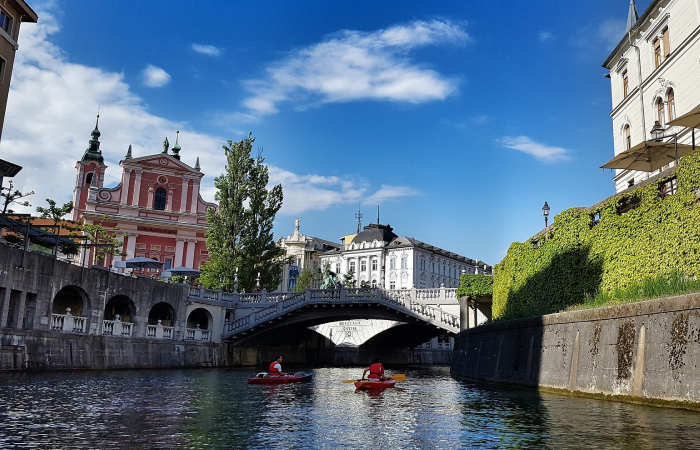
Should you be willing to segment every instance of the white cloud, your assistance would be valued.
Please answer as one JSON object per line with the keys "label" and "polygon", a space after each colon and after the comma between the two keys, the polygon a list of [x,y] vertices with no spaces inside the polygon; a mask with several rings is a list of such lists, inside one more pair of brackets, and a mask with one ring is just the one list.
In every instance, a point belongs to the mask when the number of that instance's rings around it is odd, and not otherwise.
{"label": "white cloud", "polygon": [[544,31],[540,31],[538,35],[538,38],[540,42],[544,42],[552,38],[553,36],[554,35],[550,32],[546,31],[542,30]]}
{"label": "white cloud", "polygon": [[545,163],[558,163],[567,161],[571,159],[570,151],[561,147],[556,147],[536,142],[526,136],[519,136],[515,137],[505,137],[497,141],[505,147],[523,152],[532,156],[538,160]]}
{"label": "white cloud", "polygon": [[143,85],[150,87],[163,87],[171,80],[171,76],[167,72],[161,68],[148,64],[146,68],[142,71]]}
{"label": "white cloud", "polygon": [[612,51],[625,35],[626,22],[618,19],[604,21],[600,24],[598,32],[599,39],[602,41],[608,51]]}
{"label": "white cloud", "polygon": [[222,53],[222,49],[211,45],[191,44],[191,47],[195,52],[209,56],[218,56]]}
{"label": "white cloud", "polygon": [[[161,152],[163,138],[167,135],[172,144],[177,123],[148,113],[142,99],[133,93],[121,74],[70,62],[65,53],[49,39],[59,31],[58,23],[50,11],[40,10],[42,21],[37,25],[29,24],[22,28],[22,50],[17,53],[0,151],[1,157],[25,167],[14,179],[15,186],[22,191],[37,191],[29,199],[33,206],[29,208],[14,207],[15,211],[32,212],[48,198],[64,203],[71,199],[75,180],[75,164],[87,147],[99,104],[100,112],[101,149],[108,167],[105,185],[119,184],[121,173],[118,163],[124,156],[129,145],[133,144],[133,157]],[[271,183],[283,183],[285,200],[281,214],[297,214],[309,210],[323,210],[333,205],[358,203],[379,193],[387,200],[405,195],[411,189],[398,187],[387,193],[385,187],[375,190],[369,183],[356,181],[349,176],[301,175],[270,165]],[[225,160],[221,146],[227,139],[196,132],[186,122],[180,124],[181,159],[192,167],[199,156],[204,176],[201,192],[205,200],[214,201],[213,177],[221,173]]]}
{"label": "white cloud", "polygon": [[406,55],[409,50],[423,46],[469,42],[469,36],[461,26],[448,21],[417,21],[372,32],[365,32],[346,30],[335,34],[320,43],[291,52],[287,57],[268,66],[263,77],[245,82],[245,89],[252,94],[242,104],[255,116],[277,113],[279,103],[291,101],[302,107],[317,103],[345,102],[359,100],[377,100],[416,103],[445,99],[457,90],[457,80],[446,77],[433,70],[414,64]]}
{"label": "white cloud", "polygon": [[380,204],[390,200],[402,197],[413,196],[419,195],[419,191],[409,187],[403,186],[382,185],[380,189],[365,199],[362,203],[369,204]]}

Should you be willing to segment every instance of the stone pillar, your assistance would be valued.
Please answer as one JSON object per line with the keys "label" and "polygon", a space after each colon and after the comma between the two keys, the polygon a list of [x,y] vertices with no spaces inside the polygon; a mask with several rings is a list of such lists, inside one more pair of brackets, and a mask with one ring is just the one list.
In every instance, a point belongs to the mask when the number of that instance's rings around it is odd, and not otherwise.
{"label": "stone pillar", "polygon": [[136,176],[135,177],[134,188],[133,192],[132,205],[138,207],[139,205],[141,185],[142,169],[135,169]]}
{"label": "stone pillar", "polygon": [[469,328],[469,307],[467,297],[462,297],[464,298],[458,299],[459,304],[460,318],[460,331],[464,330]]}
{"label": "stone pillar", "polygon": [[197,212],[197,207],[199,194],[200,180],[196,179],[193,179],[192,197],[191,199],[190,212],[194,214],[198,213]]}
{"label": "stone pillar", "polygon": [[10,278],[7,286],[5,290],[4,296],[0,300],[0,328],[5,328],[7,323],[8,313],[11,293],[12,291],[11,287],[12,285],[12,278]]}
{"label": "stone pillar", "polygon": [[154,193],[155,187],[153,186],[149,186],[148,189],[148,195],[146,207],[151,208],[153,208],[154,202]]}
{"label": "stone pillar", "polygon": [[175,257],[173,263],[173,267],[178,267],[183,266],[183,258],[185,239],[183,238],[176,238],[176,242]]}
{"label": "stone pillar", "polygon": [[130,177],[131,169],[125,168],[122,174],[122,183],[120,201],[121,204],[127,204],[127,200],[129,188]]}
{"label": "stone pillar", "polygon": [[127,259],[130,259],[135,257],[135,250],[137,234],[130,234],[127,240],[126,247]]}
{"label": "stone pillar", "polygon": [[194,261],[195,251],[196,239],[191,239],[187,241],[187,245],[186,260],[185,266],[191,268],[193,267]]}
{"label": "stone pillar", "polygon": [[189,183],[190,179],[183,176],[182,181],[181,199],[180,204],[180,212],[186,212],[187,204],[187,196],[189,189]]}
{"label": "stone pillar", "polygon": [[166,205],[165,210],[169,212],[173,210],[172,206],[173,204],[174,188],[169,188],[168,191],[168,195],[166,201]]}

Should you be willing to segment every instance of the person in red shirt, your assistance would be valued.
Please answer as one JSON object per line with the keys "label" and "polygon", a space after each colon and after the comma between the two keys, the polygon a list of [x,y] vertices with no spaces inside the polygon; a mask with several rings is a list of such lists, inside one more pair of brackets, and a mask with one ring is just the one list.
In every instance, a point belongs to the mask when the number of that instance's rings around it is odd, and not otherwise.
{"label": "person in red shirt", "polygon": [[271,363],[269,367],[268,374],[270,376],[284,376],[286,375],[283,371],[282,373],[281,363],[283,359],[283,357],[281,356],[277,356],[275,360]]}
{"label": "person in red shirt", "polygon": [[370,365],[370,367],[363,372],[362,379],[364,379],[367,372],[369,372],[368,379],[373,380],[378,380],[383,381],[385,380],[384,373],[384,368],[380,361],[380,357],[375,357]]}

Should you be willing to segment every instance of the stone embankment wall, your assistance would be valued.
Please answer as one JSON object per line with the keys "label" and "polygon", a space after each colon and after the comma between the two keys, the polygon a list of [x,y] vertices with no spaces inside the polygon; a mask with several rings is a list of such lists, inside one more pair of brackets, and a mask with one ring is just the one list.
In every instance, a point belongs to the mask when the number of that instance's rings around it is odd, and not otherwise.
{"label": "stone embankment wall", "polygon": [[700,410],[700,377],[697,372],[700,361],[700,293],[610,307],[549,315],[535,318],[488,324],[461,332],[457,337],[451,367],[451,374],[458,378],[536,387],[592,396],[606,396],[625,401],[686,407]]}

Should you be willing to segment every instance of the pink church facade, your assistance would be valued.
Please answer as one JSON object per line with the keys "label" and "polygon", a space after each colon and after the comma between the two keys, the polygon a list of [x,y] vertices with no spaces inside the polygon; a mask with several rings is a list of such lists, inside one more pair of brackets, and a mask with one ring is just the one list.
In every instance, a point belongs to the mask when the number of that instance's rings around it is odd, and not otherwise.
{"label": "pink church facade", "polygon": [[[99,249],[87,249],[80,256],[80,262],[111,267],[115,262],[141,256],[164,262],[163,270],[173,267],[184,266],[196,269],[209,260],[205,235],[207,229],[206,212],[207,208],[216,208],[215,204],[204,201],[200,194],[201,179],[205,176],[200,170],[198,157],[194,167],[181,161],[179,153],[181,149],[177,141],[170,153],[166,137],[161,153],[133,158],[130,145],[126,156],[121,162],[121,183],[111,188],[104,187],[105,164],[99,146],[100,133],[96,124],[88,149],[76,165],[77,175],[74,191],[74,205],[73,220],[83,219],[89,224],[100,223],[108,230],[112,230],[124,244],[121,250],[127,253],[126,257],[106,255],[102,262],[94,256]],[[157,275],[161,270],[149,270],[148,275]]]}

